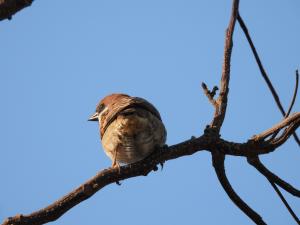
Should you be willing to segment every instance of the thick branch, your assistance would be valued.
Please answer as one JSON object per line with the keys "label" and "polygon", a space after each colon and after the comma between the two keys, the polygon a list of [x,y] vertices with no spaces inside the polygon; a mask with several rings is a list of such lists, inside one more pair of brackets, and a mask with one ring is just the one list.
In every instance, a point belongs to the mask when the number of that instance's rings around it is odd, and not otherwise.
{"label": "thick branch", "polygon": [[257,224],[261,225],[265,225],[266,224],[263,220],[259,214],[258,214],[243,201],[233,189],[230,183],[227,178],[225,171],[224,160],[225,162],[225,155],[222,154],[218,152],[214,152],[216,153],[212,153],[212,155],[213,165],[218,178],[222,186],[231,200],[233,201],[235,205],[239,208],[251,219]]}
{"label": "thick branch", "polygon": [[33,0],[0,0],[0,21],[3,20],[8,19],[10,20],[14,14],[26,7],[30,6],[32,4]]}
{"label": "thick branch", "polygon": [[[267,85],[270,90],[275,101],[280,111],[284,117],[287,115],[283,107],[278,95],[269,78],[262,64],[258,54],[252,40],[247,28],[247,27],[242,18],[239,13],[237,19],[245,35],[250,46],[256,61],[262,75]],[[300,147],[300,140],[296,133],[293,133],[293,134],[295,140],[298,144]]]}
{"label": "thick branch", "polygon": [[[273,143],[262,141],[261,139],[251,140],[245,143],[236,143],[227,141],[217,137],[212,133],[206,131],[204,135],[163,149],[159,152],[157,152],[146,159],[140,162],[120,167],[120,170],[111,168],[100,171],[97,175],[80,186],[73,191],[63,197],[45,208],[28,215],[18,215],[8,219],[1,225],[26,225],[34,225],[43,224],[47,222],[54,221],[70,209],[90,197],[105,186],[131,177],[147,175],[151,170],[155,170],[157,164],[184,156],[193,154],[199,151],[205,150],[213,152],[215,149],[219,149],[221,154],[250,157],[256,155],[269,153],[278,147],[284,142],[277,143]],[[290,118],[286,118],[287,121],[293,122]],[[297,112],[298,118],[300,118],[300,113]],[[290,130],[290,136],[294,130]],[[300,126],[298,122],[297,127]]]}
{"label": "thick branch", "polygon": [[230,66],[231,56],[233,44],[233,34],[238,13],[239,1],[240,0],[234,0],[232,6],[232,13],[230,19],[229,25],[226,31],[224,54],[222,73],[220,87],[220,91],[219,96],[217,100],[218,107],[216,110],[215,116],[211,124],[212,127],[216,129],[217,133],[219,133],[225,117],[227,105],[227,99],[229,90],[230,70]]}
{"label": "thick branch", "polygon": [[152,170],[155,169],[157,164],[164,161],[174,159],[180,156],[193,154],[197,151],[203,150],[207,148],[211,145],[209,138],[203,135],[202,137],[181,143],[170,147],[160,152],[154,154],[146,160],[118,168],[111,168],[100,171],[98,174],[68,194],[45,208],[28,215],[18,215],[8,219],[1,225],[37,225],[56,220],[67,211],[81,202],[89,198],[99,190],[109,184],[132,177],[146,175]]}

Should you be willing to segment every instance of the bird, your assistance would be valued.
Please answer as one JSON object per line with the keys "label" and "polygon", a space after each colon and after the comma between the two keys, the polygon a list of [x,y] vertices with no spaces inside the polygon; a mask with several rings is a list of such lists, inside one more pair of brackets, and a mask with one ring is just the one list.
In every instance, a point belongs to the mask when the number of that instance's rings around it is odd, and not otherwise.
{"label": "bird", "polygon": [[156,150],[164,146],[166,141],[167,133],[166,129],[163,123],[159,112],[151,103],[144,99],[139,97],[132,97],[126,94],[118,93],[113,93],[105,97],[97,104],[95,112],[88,120],[91,121],[98,121],[100,133],[100,137],[105,154],[112,160],[112,168],[116,167],[120,168],[120,164],[129,164],[137,162],[146,158]]}

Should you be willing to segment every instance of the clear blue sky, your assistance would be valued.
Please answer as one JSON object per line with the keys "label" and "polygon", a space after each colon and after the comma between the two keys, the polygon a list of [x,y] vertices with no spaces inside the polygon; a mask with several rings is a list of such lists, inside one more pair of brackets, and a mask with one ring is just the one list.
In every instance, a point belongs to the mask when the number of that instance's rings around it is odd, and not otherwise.
{"label": "clear blue sky", "polygon": [[[199,85],[204,80],[210,87],[219,83],[223,53],[224,34],[229,18],[231,1],[162,0],[70,1],[35,1],[32,6],[15,15],[12,21],[0,21],[1,64],[0,89],[1,110],[0,115],[0,175],[1,179],[0,204],[0,220],[18,213],[26,214],[46,206],[69,192],[112,163],[104,154],[100,144],[97,123],[86,122],[99,99],[110,93],[122,92],[148,99],[159,109],[168,131],[167,143],[171,145],[201,134],[213,115],[213,111]],[[91,198],[71,210],[53,224],[60,225],[101,224],[115,225],[120,224],[143,225],[158,224],[213,224],[253,224],[229,199],[218,182],[211,164],[211,157],[206,151],[194,155],[167,162],[163,170],[151,174],[147,177],[134,178],[122,182],[122,186],[112,185],[106,187]],[[294,70],[300,67],[300,2],[296,0],[280,1],[249,1],[241,0],[240,11],[248,26],[263,62],[286,108],[289,104],[294,86]],[[280,120],[281,116],[259,72],[244,36],[238,25],[235,34],[228,111],[221,135],[229,140],[244,142],[253,135],[265,130]],[[241,158],[228,157],[226,161],[228,176],[237,192],[255,209],[260,213],[268,224],[295,224],[267,181]],[[275,152],[261,158],[268,167],[299,188],[300,184],[299,162],[300,150],[291,138],[287,143]],[[300,201],[289,195],[285,195],[295,210],[300,216]],[[300,111],[299,98],[293,111]]]}

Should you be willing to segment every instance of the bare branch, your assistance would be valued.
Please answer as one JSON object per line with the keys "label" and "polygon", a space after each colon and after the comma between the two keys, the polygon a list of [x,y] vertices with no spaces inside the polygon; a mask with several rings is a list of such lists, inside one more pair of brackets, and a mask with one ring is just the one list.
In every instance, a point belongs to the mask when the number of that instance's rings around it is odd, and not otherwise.
{"label": "bare branch", "polygon": [[238,14],[239,0],[234,0],[232,6],[232,10],[230,20],[228,27],[226,31],[225,44],[224,53],[223,64],[221,80],[220,87],[220,91],[219,96],[217,100],[218,107],[216,110],[215,115],[211,124],[211,127],[216,129],[218,134],[219,133],[225,117],[227,105],[227,101],[229,89],[230,71],[230,66],[231,56],[233,44],[233,34],[237,17]]}
{"label": "bare branch", "polygon": [[30,6],[32,4],[33,0],[0,0],[0,21],[3,20],[8,19],[10,20],[14,14],[26,7]]}
{"label": "bare branch", "polygon": [[[296,78],[295,87],[293,96],[287,113],[285,116],[286,119],[289,116],[292,109],[294,105],[297,94],[298,88],[299,77],[298,70],[296,70],[296,74],[295,72]],[[276,137],[279,132],[280,131],[278,131],[274,133],[270,139],[272,140]]]}
{"label": "bare branch", "polygon": [[215,95],[217,90],[218,90],[218,87],[216,86],[215,85],[212,91],[210,91],[207,86],[203,81],[202,86],[203,90],[205,94],[210,102],[216,109],[217,112],[217,109],[218,105],[214,98]]}
{"label": "bare branch", "polygon": [[182,154],[187,155],[193,154],[197,151],[203,150],[208,147],[210,141],[208,137],[202,135],[202,137],[193,139],[170,147],[160,152],[157,152],[145,160],[132,164],[118,168],[111,168],[100,171],[98,174],[68,194],[45,208],[27,215],[20,215],[6,219],[2,225],[37,225],[56,220],[57,219],[70,209],[90,197],[106,185],[114,183],[131,177],[140,176],[146,176],[151,170],[155,170],[158,163],[177,158]]}
{"label": "bare branch", "polygon": [[[221,150],[224,154],[228,155],[241,156],[249,157],[263,154],[267,154],[275,150],[287,140],[300,125],[300,112],[298,112],[285,119],[271,128],[261,133],[262,134],[255,135],[249,140],[245,143],[241,143],[229,142],[220,138],[215,141],[215,147]],[[265,140],[265,138],[269,136],[283,128],[286,128],[280,136],[273,140]]]}
{"label": "bare branch", "polygon": [[254,167],[269,180],[275,183],[289,193],[295,196],[300,198],[300,190],[297,189],[285,181],[283,180],[273,173],[262,164],[258,156],[254,156],[256,157],[251,157],[247,158],[249,164],[253,166]]}
{"label": "bare branch", "polygon": [[300,221],[297,216],[288,203],[276,185],[277,184],[273,184],[275,183],[269,180],[270,183],[276,192],[278,196],[279,196],[281,200],[284,204],[287,209],[298,225],[300,225]]}
{"label": "bare branch", "polygon": [[261,225],[266,224],[258,213],[257,213],[244,202],[233,189],[230,183],[227,178],[225,171],[224,160],[225,162],[225,155],[218,152],[214,152],[216,153],[212,153],[212,159],[214,168],[218,178],[222,186],[231,200],[233,201],[235,205],[239,208],[251,219],[257,224]]}
{"label": "bare branch", "polygon": [[290,104],[289,108],[285,116],[285,118],[289,116],[294,105],[298,90],[299,78],[298,70],[296,70],[295,74],[296,80],[295,85],[294,92],[291,103]]}
{"label": "bare branch", "polygon": [[296,189],[288,183],[284,181],[280,178],[267,169],[261,162],[258,156],[254,156],[256,157],[250,157],[247,159],[249,163],[250,164],[257,169],[260,173],[264,175],[270,183],[285,206],[297,224],[300,224],[300,221],[297,216],[288,203],[276,185],[277,184],[288,192],[294,195],[295,196],[300,197],[300,191]]}
{"label": "bare branch", "polygon": [[[282,105],[278,95],[269,78],[262,64],[258,54],[251,38],[246,25],[243,20],[239,13],[238,14],[237,19],[243,31],[250,46],[257,63],[257,64],[264,79],[267,84],[278,107],[284,117],[287,115]],[[293,133],[294,138],[295,140],[298,144],[300,147],[300,140],[296,133]]]}
{"label": "bare branch", "polygon": [[[259,134],[254,136],[253,139],[259,140],[263,140],[270,136],[276,132],[280,131],[281,129],[286,127],[291,128],[296,128],[294,130],[299,126],[300,122],[300,112],[299,112],[291,115],[290,117],[286,118],[276,125],[269,129]],[[281,137],[291,133],[284,132],[278,139],[283,138]]]}
{"label": "bare branch", "polygon": [[[111,168],[100,171],[97,175],[80,186],[73,191],[53,203],[45,208],[27,215],[23,215],[19,214],[4,221],[3,225],[28,225],[37,225],[56,220],[58,218],[70,209],[88,198],[107,185],[136,176],[145,176],[152,170],[156,170],[156,165],[163,162],[184,156],[191,155],[199,151],[206,150],[212,152],[216,149],[220,149],[220,154],[225,154],[239,156],[250,157],[256,155],[269,153],[285,142],[283,140],[278,143],[273,143],[265,142],[260,139],[251,140],[245,143],[237,143],[226,141],[211,133],[207,133],[197,138],[193,138],[184,142],[163,149],[150,156],[150,157],[142,161],[132,164],[115,169]],[[283,121],[281,127],[288,125],[288,120],[291,124],[295,121],[295,117],[300,118],[300,113],[296,113]],[[290,136],[294,130],[290,130],[289,132]],[[297,127],[300,125],[298,122]]]}

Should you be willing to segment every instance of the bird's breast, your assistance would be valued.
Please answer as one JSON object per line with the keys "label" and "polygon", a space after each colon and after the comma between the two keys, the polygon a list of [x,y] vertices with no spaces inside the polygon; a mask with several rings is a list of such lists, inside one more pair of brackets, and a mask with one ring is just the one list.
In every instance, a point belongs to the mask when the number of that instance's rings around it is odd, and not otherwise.
{"label": "bird's breast", "polygon": [[166,131],[164,126],[162,122],[158,118],[148,111],[143,109],[137,108],[129,108],[119,114],[116,118],[107,128],[102,138],[102,144],[104,149],[106,153],[112,160],[115,155],[118,162],[125,163],[127,164],[139,161],[143,159],[149,155],[154,151],[156,147],[160,147],[164,145],[166,138]]}

